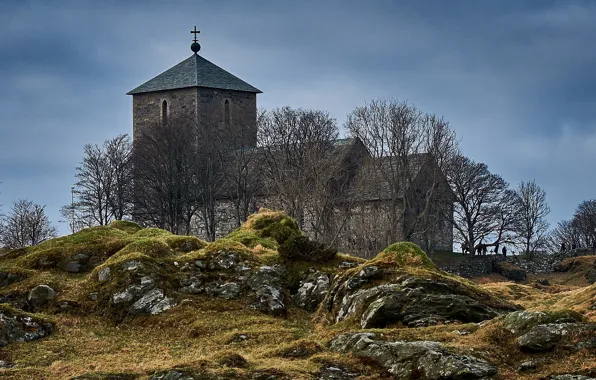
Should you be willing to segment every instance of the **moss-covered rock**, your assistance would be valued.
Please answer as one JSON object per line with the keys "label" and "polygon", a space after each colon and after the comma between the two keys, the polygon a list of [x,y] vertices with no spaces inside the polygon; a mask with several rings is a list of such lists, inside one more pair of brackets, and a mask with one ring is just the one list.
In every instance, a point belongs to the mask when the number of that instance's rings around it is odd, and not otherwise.
{"label": "moss-covered rock", "polygon": [[117,220],[110,223],[109,227],[123,231],[129,234],[134,234],[142,229],[142,227],[135,223],[130,221],[121,220]]}
{"label": "moss-covered rock", "polygon": [[257,232],[246,229],[240,227],[226,236],[226,240],[227,239],[238,242],[250,248],[254,248],[260,245],[265,248],[272,249],[278,249],[278,244],[276,240],[270,237],[260,237]]}
{"label": "moss-covered rock", "polygon": [[204,248],[208,243],[196,237],[192,236],[182,236],[176,235],[174,236],[167,236],[161,239],[172,249],[177,252],[182,253],[186,253]]}
{"label": "moss-covered rock", "polygon": [[134,234],[135,237],[140,238],[155,238],[162,237],[173,236],[175,235],[166,230],[161,229],[157,228],[146,228],[140,230]]}
{"label": "moss-covered rock", "polygon": [[478,322],[494,318],[504,312],[516,310],[516,306],[487,292],[468,280],[442,272],[435,267],[422,250],[410,243],[400,243],[392,245],[371,260],[355,268],[347,270],[337,281],[326,297],[318,311],[319,320],[335,323],[354,324],[363,328],[377,328],[400,324],[415,327],[455,322]]}
{"label": "moss-covered rock", "polygon": [[157,258],[163,258],[174,255],[174,253],[168,244],[166,244],[163,240],[156,238],[142,238],[127,245],[109,258],[107,262],[110,262],[115,260],[119,260],[119,257],[133,253],[140,253],[147,256]]}
{"label": "moss-covered rock", "polygon": [[281,211],[274,211],[262,208],[258,213],[250,215],[245,223],[240,228],[240,229],[254,232],[258,237],[265,238],[271,238],[279,244],[283,244],[288,239],[293,236],[302,234],[296,221],[285,213]]}
{"label": "moss-covered rock", "polygon": [[572,323],[584,321],[584,317],[580,314],[571,310],[562,309],[564,310],[546,311],[517,311],[507,314],[503,320],[503,327],[510,332],[517,335],[522,334],[531,329],[535,326],[543,324],[562,323]]}
{"label": "moss-covered rock", "polygon": [[388,263],[403,267],[410,266],[424,267],[430,269],[436,269],[436,267],[432,261],[428,257],[424,251],[415,244],[410,242],[399,242],[391,245],[386,248],[375,257],[372,261],[375,263],[382,263],[386,264]]}
{"label": "moss-covered rock", "polygon": [[54,322],[50,319],[39,314],[35,314],[27,313],[6,304],[0,304],[0,348],[8,344],[14,342],[26,342],[43,338],[47,336],[54,331],[55,327]]}
{"label": "moss-covered rock", "polygon": [[103,262],[109,257],[126,246],[131,240],[129,234],[118,229],[105,226],[97,226],[84,229],[74,234],[46,241],[36,246],[30,247],[20,252],[14,260],[15,265],[22,268],[39,269],[43,270],[58,269],[74,273],[87,272]]}

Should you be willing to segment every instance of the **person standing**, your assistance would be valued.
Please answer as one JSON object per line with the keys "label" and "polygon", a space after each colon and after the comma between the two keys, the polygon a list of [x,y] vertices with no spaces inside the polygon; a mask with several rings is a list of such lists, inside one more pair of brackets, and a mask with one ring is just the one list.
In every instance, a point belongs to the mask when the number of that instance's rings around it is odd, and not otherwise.
{"label": "person standing", "polygon": [[505,258],[507,255],[507,248],[504,246],[502,249],[502,253]]}

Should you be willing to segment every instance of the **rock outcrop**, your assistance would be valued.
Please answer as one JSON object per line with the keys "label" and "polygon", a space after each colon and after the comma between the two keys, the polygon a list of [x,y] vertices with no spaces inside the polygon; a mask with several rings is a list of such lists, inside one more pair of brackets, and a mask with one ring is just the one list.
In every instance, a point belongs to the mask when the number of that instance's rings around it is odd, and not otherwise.
{"label": "rock outcrop", "polygon": [[421,249],[410,243],[398,243],[379,254],[376,258],[356,268],[349,270],[339,278],[325,300],[325,307],[329,315],[327,319],[336,323],[348,320],[355,322],[362,328],[381,328],[398,322],[411,327],[427,326],[441,323],[464,322],[478,322],[493,318],[503,313],[515,310],[515,306],[493,296],[472,284],[448,275],[436,269]]}
{"label": "rock outcrop", "polygon": [[330,342],[330,349],[343,353],[350,353],[355,356],[365,358],[373,361],[384,368],[396,379],[424,378],[429,380],[466,379],[481,379],[493,375],[497,372],[496,368],[486,361],[469,355],[457,354],[443,348],[440,343],[429,341],[416,341],[412,342],[396,341],[380,341],[375,333],[355,333],[340,335]]}
{"label": "rock outcrop", "polygon": [[47,336],[53,332],[55,328],[54,324],[46,319],[14,309],[5,305],[0,305],[0,348],[8,344],[14,342],[26,342],[43,338]]}
{"label": "rock outcrop", "polygon": [[330,283],[329,276],[318,271],[311,269],[304,279],[300,283],[297,293],[293,297],[294,303],[299,307],[308,311],[313,312],[316,310],[327,294],[330,288]]}

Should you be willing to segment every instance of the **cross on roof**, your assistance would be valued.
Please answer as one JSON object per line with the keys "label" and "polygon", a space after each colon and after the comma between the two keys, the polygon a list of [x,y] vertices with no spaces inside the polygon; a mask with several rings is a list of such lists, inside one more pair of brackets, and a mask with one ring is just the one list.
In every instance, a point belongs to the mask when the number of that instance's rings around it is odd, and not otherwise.
{"label": "cross on roof", "polygon": [[195,35],[194,36],[193,42],[197,42],[198,41],[197,38],[197,34],[198,34],[201,32],[196,29],[196,26],[194,26],[194,31],[192,30],[189,32]]}

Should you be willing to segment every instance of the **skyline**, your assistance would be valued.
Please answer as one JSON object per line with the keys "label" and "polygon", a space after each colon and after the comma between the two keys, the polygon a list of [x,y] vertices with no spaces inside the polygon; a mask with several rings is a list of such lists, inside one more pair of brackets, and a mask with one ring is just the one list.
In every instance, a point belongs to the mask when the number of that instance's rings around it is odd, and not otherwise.
{"label": "skyline", "polygon": [[411,102],[423,111],[443,116],[457,132],[464,155],[486,163],[491,171],[504,177],[515,189],[520,181],[534,179],[546,191],[551,210],[551,228],[561,219],[569,219],[579,202],[594,198],[596,150],[596,52],[591,48],[596,32],[591,20],[596,14],[596,5],[586,2],[483,2],[459,1],[449,5],[429,0],[424,8],[418,2],[377,2],[374,7],[355,2],[302,3],[289,5],[275,2],[261,2],[255,7],[237,1],[218,5],[180,1],[174,7],[154,2],[105,3],[65,2],[51,7],[41,2],[10,3],[0,17],[0,68],[5,85],[0,97],[0,110],[4,116],[0,128],[0,211],[6,212],[19,196],[47,206],[47,213],[62,234],[69,230],[67,224],[58,224],[60,206],[69,203],[75,170],[86,143],[101,144],[104,140],[132,130],[132,98],[125,93],[190,56],[191,30],[197,24],[202,56],[265,92],[258,96],[258,105],[268,109],[285,106],[326,110],[342,125],[346,115],[354,108],[378,97],[394,98]]}

